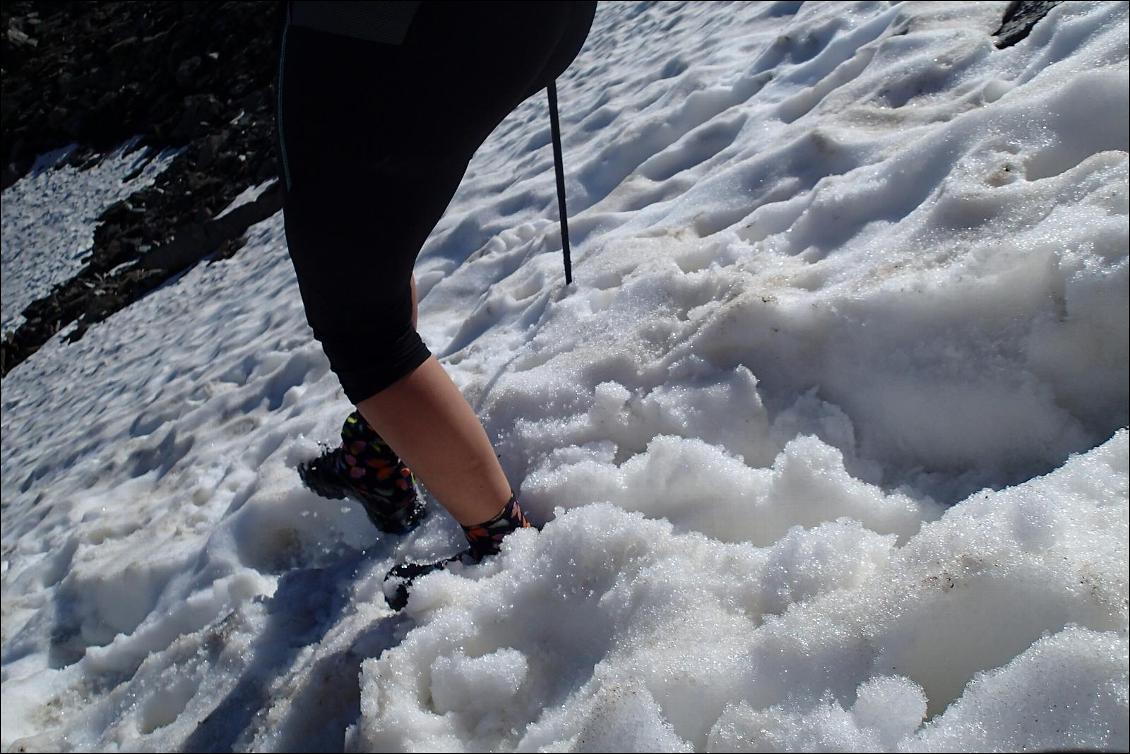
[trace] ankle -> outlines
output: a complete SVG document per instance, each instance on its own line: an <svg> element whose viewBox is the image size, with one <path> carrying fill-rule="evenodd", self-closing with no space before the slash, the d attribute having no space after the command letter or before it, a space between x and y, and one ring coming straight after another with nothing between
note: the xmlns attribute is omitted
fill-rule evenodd
<svg viewBox="0 0 1130 754"><path fill-rule="evenodd" d="M479 556L490 555L498 552L503 539L515 530L532 526L520 506L516 494L512 493L510 499L495 516L482 523L461 527L472 551Z"/></svg>
<svg viewBox="0 0 1130 754"><path fill-rule="evenodd" d="M373 443L387 449L388 445L384 440L367 421L360 412L355 410L347 417L342 426L341 435L343 445L347 446L352 443L361 442L368 444Z"/></svg>
<svg viewBox="0 0 1130 754"><path fill-rule="evenodd" d="M342 471L354 479L366 479L371 477L377 481L385 481L391 477L402 478L410 480L411 472L392 449L368 423L359 412L355 411L344 421L341 432L341 449L340 460Z"/></svg>

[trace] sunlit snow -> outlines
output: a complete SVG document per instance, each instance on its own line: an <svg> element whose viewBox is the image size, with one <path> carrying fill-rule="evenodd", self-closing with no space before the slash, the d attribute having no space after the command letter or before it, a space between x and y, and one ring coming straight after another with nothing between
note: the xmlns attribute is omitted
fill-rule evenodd
<svg viewBox="0 0 1130 754"><path fill-rule="evenodd" d="M418 261L421 333L478 411L528 512L544 529L513 534L497 559L421 578L402 614L385 607L380 580L394 562L454 552L461 532L433 501L427 523L403 539L377 534L356 505L323 500L302 488L292 466L334 439L350 406L305 322L278 215L253 227L235 258L199 266L88 331L75 345L54 339L3 379L3 749L8 750L981 751L1128 747L1128 22L1125 2L1068 2L1055 7L1020 44L998 51L991 40L1008 3L602 3L588 43L559 86L576 283L564 287L547 110L541 95L521 105L485 143ZM9 213L30 212L25 184L4 192L4 313L21 274L33 285L43 264L6 256L57 234L49 223L9 223ZM74 176L34 191L77 190ZM41 258L72 253L44 240Z"/></svg>

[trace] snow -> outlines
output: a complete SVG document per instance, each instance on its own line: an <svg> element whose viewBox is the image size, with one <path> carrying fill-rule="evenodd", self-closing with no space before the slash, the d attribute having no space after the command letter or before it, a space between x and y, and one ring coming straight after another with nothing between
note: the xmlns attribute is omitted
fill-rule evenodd
<svg viewBox="0 0 1130 754"><path fill-rule="evenodd" d="M56 337L3 380L3 749L8 750L862 750L1126 749L1128 745L1128 188L1127 5L1120 3L1061 3L1018 45L998 51L990 39L1008 3L603 4L584 51L559 83L576 283L564 288L545 100L538 96L520 106L484 145L417 263L421 332L478 411L530 516L545 527L512 535L497 559L423 577L402 614L384 606L380 580L395 561L452 553L461 533L439 508L408 538L379 536L356 505L326 501L300 488L292 466L334 437L350 407L306 325L278 215L255 226L234 259L196 267L67 345ZM13 198L64 190L102 201L112 185L40 184L46 172L4 192L5 322L11 293L34 285L56 251L49 223L9 220ZM8 266L8 243L38 252Z"/></svg>
<svg viewBox="0 0 1130 754"><path fill-rule="evenodd" d="M255 186L250 186L243 191L223 210L216 217L216 219L222 218L237 208L246 204L255 202L275 181L269 180L261 183Z"/></svg>

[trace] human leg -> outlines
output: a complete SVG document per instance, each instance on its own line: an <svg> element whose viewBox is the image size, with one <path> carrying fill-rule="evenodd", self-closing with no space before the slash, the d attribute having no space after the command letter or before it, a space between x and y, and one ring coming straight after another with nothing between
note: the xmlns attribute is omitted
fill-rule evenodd
<svg viewBox="0 0 1130 754"><path fill-rule="evenodd" d="M411 373L384 390L358 403L358 409L371 425L391 446L461 525L468 526L484 522L495 516L511 496L512 491L480 421L457 387L436 359L432 356Z"/></svg>
<svg viewBox="0 0 1130 754"><path fill-rule="evenodd" d="M512 492L481 424L459 391L416 334L416 290L411 271L415 256L450 200L475 149L543 74L562 33L565 7L558 4L506 4L436 3L423 6L402 47L380 45L303 30L294 36L280 87L280 125L287 176L286 231L308 318L346 392L375 431L387 441L462 524L484 524L508 506Z"/></svg>

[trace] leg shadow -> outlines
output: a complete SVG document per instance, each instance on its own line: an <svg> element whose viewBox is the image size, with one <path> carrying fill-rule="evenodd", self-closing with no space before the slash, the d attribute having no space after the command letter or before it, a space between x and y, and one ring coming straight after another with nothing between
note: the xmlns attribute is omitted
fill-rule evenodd
<svg viewBox="0 0 1130 754"><path fill-rule="evenodd" d="M302 649L321 642L330 628L338 623L351 601L351 588L370 555L363 551L353 551L329 567L296 570L283 575L274 596L267 602L268 626L260 637L252 660L235 686L179 748L183 752L229 752L258 715L266 713L272 701L267 692L275 680L291 668ZM397 644L405 633L403 616L391 616L359 634L348 650L320 659L310 673L311 680L296 698L288 718L293 722L279 750L312 751L342 751L346 727L360 718L360 693L358 675L361 661Z"/></svg>

